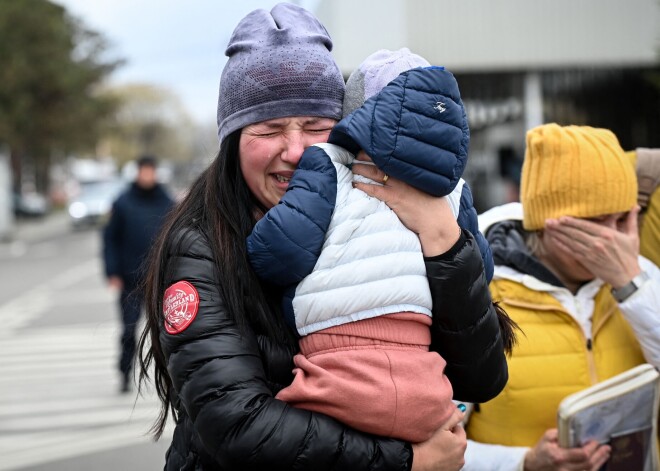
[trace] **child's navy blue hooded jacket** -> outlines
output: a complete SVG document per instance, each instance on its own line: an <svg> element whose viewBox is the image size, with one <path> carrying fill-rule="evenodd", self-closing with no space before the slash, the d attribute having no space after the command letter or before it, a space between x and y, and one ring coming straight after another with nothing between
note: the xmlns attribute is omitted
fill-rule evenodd
<svg viewBox="0 0 660 471"><path fill-rule="evenodd" d="M430 314L430 296L415 291L420 277L425 278L423 259L418 248L417 260L410 259L414 243L393 228L397 223L402 231L407 231L393 214L386 224L378 211L385 209L391 212L384 204L351 187L352 175L349 169L353 156L331 146L319 145L306 150L282 200L259 221L247 241L250 260L260 277L276 284L291 287L285 309L289 322L295 321L297 331L302 335L343 323L405 310ZM448 195L459 224L474 236L483 259L487 281L492 277L493 264L489 246L479 231L469 186L460 178L467 160L469 130L465 111L454 76L439 66L413 69L402 74L334 127L328 142L344 147L354 154L363 149L384 172L436 196ZM392 232L385 240L361 232L353 237L335 228L345 217L338 214L352 203L349 215L355 225L364 218L366 227L375 221ZM394 299L386 293L377 293L398 285L401 299ZM371 203L356 203L355 191ZM394 271L383 271L383 265L399 267ZM364 292L373 292L374 296L365 296Z"/></svg>

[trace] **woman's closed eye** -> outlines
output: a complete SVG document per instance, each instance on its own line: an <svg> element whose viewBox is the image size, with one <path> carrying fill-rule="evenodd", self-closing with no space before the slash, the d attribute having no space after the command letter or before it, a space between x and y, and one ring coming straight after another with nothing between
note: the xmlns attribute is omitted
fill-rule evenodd
<svg viewBox="0 0 660 471"><path fill-rule="evenodd" d="M282 130L276 127L270 127L262 126L258 127L256 126L252 126L244 129L242 134L249 136L253 138L264 138L273 137L281 134Z"/></svg>
<svg viewBox="0 0 660 471"><path fill-rule="evenodd" d="M329 133L332 129L332 127L325 127L321 128L309 129L307 132L318 134L322 134Z"/></svg>
<svg viewBox="0 0 660 471"><path fill-rule="evenodd" d="M274 137L280 134L282 132L278 131L269 131L265 132L260 132L255 134L256 137Z"/></svg>

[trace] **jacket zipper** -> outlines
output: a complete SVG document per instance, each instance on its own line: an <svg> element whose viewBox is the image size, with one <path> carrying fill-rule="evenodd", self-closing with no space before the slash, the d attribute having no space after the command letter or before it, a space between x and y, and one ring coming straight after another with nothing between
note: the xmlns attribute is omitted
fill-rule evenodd
<svg viewBox="0 0 660 471"><path fill-rule="evenodd" d="M586 343L587 357L588 366L592 385L598 383L599 381L598 375L596 369L593 351L592 346L592 338L588 338Z"/></svg>
<svg viewBox="0 0 660 471"><path fill-rule="evenodd" d="M592 323L591 330L591 337L587 338L585 343L586 349L586 355L588 367L590 378L592 385L597 383L599 381L593 352L593 342L592 338L595 337L595 330ZM581 311L581 304L579 299L575 298L575 305L578 317L580 317ZM578 326L580 330L584 335L582 328L576 320L569 313L564 311Z"/></svg>

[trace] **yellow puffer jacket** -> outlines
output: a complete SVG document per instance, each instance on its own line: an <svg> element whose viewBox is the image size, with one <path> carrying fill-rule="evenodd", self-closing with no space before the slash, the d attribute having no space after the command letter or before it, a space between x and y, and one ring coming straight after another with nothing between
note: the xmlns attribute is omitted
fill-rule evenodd
<svg viewBox="0 0 660 471"><path fill-rule="evenodd" d="M640 253L647 258L654 262L656 265L660 266L660 186L651 196L646 211L640 231Z"/></svg>
<svg viewBox="0 0 660 471"><path fill-rule="evenodd" d="M524 333L518 335L518 342L509 361L509 381L503 392L493 400L479 405L471 416L467 429L468 437L478 442L515 446L533 446L547 429L556 427L557 408L561 400L568 395L645 362L641 349L629 325L620 312L606 285L596 295L593 322L593 340L589 342L575 319L548 293L535 291L513 281L499 279L490 283L494 301L498 300Z"/></svg>

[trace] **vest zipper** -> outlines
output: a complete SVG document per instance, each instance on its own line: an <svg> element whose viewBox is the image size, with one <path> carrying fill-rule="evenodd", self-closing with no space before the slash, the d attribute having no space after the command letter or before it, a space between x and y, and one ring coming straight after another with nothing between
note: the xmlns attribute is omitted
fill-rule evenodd
<svg viewBox="0 0 660 471"><path fill-rule="evenodd" d="M596 369L593 351L593 343L592 339L596 336L598 332L610 318L614 314L617 304L612 304L605 314L599 317L598 322L594 322L592 317L591 336L593 337L587 340L587 353L589 360L592 383L594 384L600 381ZM578 303L578 310L579 308L579 301Z"/></svg>
<svg viewBox="0 0 660 471"><path fill-rule="evenodd" d="M593 352L593 343L592 339L594 335L594 327L592 323L591 328L591 337L586 338L586 355L591 383L595 384L599 381ZM576 309L578 318L583 317L581 316L582 306L580 300L576 297L574 297L575 301L575 309ZM580 331L584 332L580 325ZM567 313L572 319L574 317Z"/></svg>
<svg viewBox="0 0 660 471"><path fill-rule="evenodd" d="M594 356L593 351L592 339L588 338L586 341L586 348L587 352L586 353L590 377L592 384L596 384L599 380L596 369Z"/></svg>

